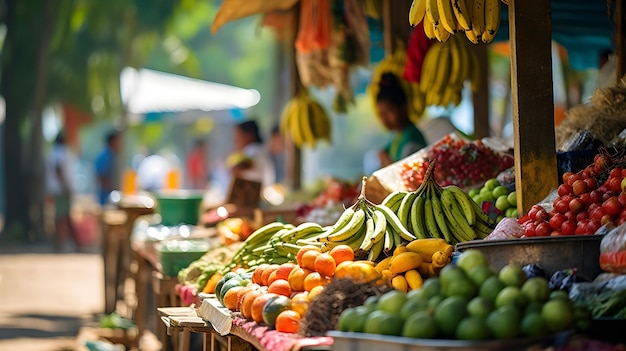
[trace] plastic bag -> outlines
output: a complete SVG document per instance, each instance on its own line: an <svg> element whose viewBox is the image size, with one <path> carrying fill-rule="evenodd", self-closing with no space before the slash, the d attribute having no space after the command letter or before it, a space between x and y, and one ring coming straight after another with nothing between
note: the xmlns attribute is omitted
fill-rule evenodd
<svg viewBox="0 0 626 351"><path fill-rule="evenodd" d="M520 238L524 234L524 230L522 226L518 223L517 219L513 218L504 218L496 225L495 229L483 240L496 240L509 239Z"/></svg>
<svg viewBox="0 0 626 351"><path fill-rule="evenodd" d="M626 274L626 223L615 228L603 237L600 246L600 266L605 272L609 272L622 274Z"/></svg>

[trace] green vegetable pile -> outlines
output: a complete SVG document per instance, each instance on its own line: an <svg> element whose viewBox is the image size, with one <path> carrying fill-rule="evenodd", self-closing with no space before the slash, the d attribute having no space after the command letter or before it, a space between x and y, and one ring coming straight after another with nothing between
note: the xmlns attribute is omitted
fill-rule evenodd
<svg viewBox="0 0 626 351"><path fill-rule="evenodd" d="M570 293L570 297L574 302L578 306L586 307L590 311L593 318L611 318L622 319L626 318L626 276L620 276L607 281L598 283L575 283Z"/></svg>

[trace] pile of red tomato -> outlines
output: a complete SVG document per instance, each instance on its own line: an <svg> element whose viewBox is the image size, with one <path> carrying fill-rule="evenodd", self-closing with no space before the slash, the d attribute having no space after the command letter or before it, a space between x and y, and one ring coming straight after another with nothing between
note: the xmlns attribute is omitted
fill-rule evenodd
<svg viewBox="0 0 626 351"><path fill-rule="evenodd" d="M526 215L520 218L519 222L524 229L524 237L542 236L575 235L593 234L601 227L605 225L620 225L626 222L626 168L608 155L599 154L594 157L594 163L577 173L567 172L563 174L562 181L557 190L558 196L553 202L553 208L549 212L540 205L534 205Z"/></svg>

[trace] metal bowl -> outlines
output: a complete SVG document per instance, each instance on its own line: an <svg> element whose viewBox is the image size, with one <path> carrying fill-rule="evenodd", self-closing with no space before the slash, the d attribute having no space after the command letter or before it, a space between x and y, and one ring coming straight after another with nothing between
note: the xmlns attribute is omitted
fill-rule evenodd
<svg viewBox="0 0 626 351"><path fill-rule="evenodd" d="M522 265L535 263L540 265L549 276L558 270L577 267L577 273L590 281L602 272L599 263L600 245L603 235L582 235L576 236L536 237L531 238L496 240L475 240L456 244L456 250L462 252L468 249L477 249L483 252L490 266L497 270L510 263Z"/></svg>

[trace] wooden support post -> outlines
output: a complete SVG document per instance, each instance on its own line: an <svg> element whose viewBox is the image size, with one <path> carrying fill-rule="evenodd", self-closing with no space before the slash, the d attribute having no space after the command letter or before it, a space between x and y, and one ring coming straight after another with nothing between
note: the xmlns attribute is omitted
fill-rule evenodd
<svg viewBox="0 0 626 351"><path fill-rule="evenodd" d="M383 0L383 36L385 53L388 55L394 51L398 43L398 40L406 45L411 31L411 27L408 21L408 15L412 0Z"/></svg>
<svg viewBox="0 0 626 351"><path fill-rule="evenodd" d="M294 144L290 138L285 138L286 158L286 177L289 185L292 190L300 190L302 186L302 154L300 149ZM298 2L291 11L295 11L295 28L292 34L293 39L288 41L286 45L290 45L288 60L290 60L290 74L291 78L290 82L289 91L291 92L290 96L295 96L301 86L301 84L296 63L296 53L294 44L298 29L300 9L300 3Z"/></svg>
<svg viewBox="0 0 626 351"><path fill-rule="evenodd" d="M558 187L558 177L556 157L551 49L551 33L550 2L542 0L509 0L509 29L511 45L511 64L512 110L513 115L517 205L519 213L525 213L543 198L554 188Z"/></svg>
<svg viewBox="0 0 626 351"><path fill-rule="evenodd" d="M616 80L619 81L626 73L626 26L624 22L626 15L625 17L624 11L626 11L624 7L624 0L616 0L615 15L615 43L617 59L616 76Z"/></svg>
<svg viewBox="0 0 626 351"><path fill-rule="evenodd" d="M477 93L473 93L473 108L474 112L473 116L474 122L474 136L477 138L481 138L490 136L490 119L489 96L489 69L487 47L488 46L480 44L482 45L472 45L478 58L480 73L480 79Z"/></svg>

